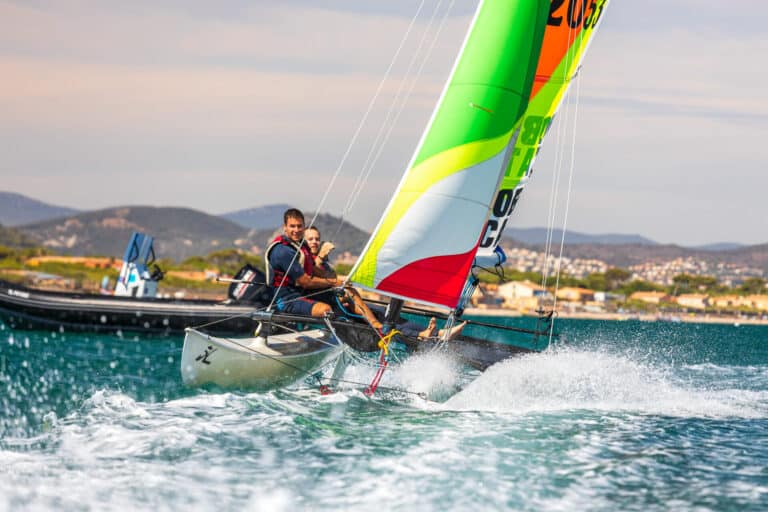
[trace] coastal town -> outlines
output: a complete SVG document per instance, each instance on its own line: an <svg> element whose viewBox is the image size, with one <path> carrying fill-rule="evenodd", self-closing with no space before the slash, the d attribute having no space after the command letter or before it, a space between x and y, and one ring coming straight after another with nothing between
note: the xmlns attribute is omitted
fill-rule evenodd
<svg viewBox="0 0 768 512"><path fill-rule="evenodd" d="M527 248L507 247L507 263L493 273L479 272L480 282L472 298L471 312L475 314L508 316L535 315L537 311L555 310L560 317L607 319L629 319L737 323L768 323L768 288L763 269L720 263L715 265L692 257L646 262L623 269L614 268L600 259L560 258ZM114 258L94 258L53 255L29 257L15 265L4 265L0 277L43 288L96 291L107 293L122 262ZM246 256L246 251L232 249L211 255L207 258L193 258L179 264L164 262L167 269L160 293L166 296L197 298L225 298L226 288L216 282L221 277L231 277ZM355 261L355 255L344 251L333 261L340 274L347 273ZM262 264L259 247L252 247L249 256L256 265ZM378 295L367 293L370 298L379 299ZM86 273L71 270L88 269Z"/></svg>

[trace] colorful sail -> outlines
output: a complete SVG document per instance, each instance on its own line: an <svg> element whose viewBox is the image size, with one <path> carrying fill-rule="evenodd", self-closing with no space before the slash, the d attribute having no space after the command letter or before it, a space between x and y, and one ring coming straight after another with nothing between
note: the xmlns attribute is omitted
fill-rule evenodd
<svg viewBox="0 0 768 512"><path fill-rule="evenodd" d="M493 205L492 211L481 241L480 256L491 256L498 245L508 221L516 205L532 171L534 159L541 147L542 142L572 80L578 70L610 0L552 0L535 79L527 109L523 118L511 161L506 171Z"/></svg>
<svg viewBox="0 0 768 512"><path fill-rule="evenodd" d="M361 287L395 297L452 308L457 304L480 241L479 235L488 218L488 213L504 172L511 160L515 134L530 95L550 6L549 0L484 0L479 5L462 50L440 100L413 158L383 216L350 275L350 281Z"/></svg>

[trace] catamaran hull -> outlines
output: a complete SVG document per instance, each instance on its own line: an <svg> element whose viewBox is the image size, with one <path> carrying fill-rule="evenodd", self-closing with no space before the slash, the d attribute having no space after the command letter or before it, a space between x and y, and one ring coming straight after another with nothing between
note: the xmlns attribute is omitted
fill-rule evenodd
<svg viewBox="0 0 768 512"><path fill-rule="evenodd" d="M483 371L494 364L509 358L532 353L540 351L514 345L495 342L467 336L461 336L446 343L442 343L435 341L421 341L415 338L400 335L399 339L412 351L418 353L427 353L433 351L439 346L446 351L455 355L464 363L477 369ZM335 332L344 340L345 344L360 352L378 352L380 336L370 329L363 328L358 324L352 324L334 323Z"/></svg>
<svg viewBox="0 0 768 512"><path fill-rule="evenodd" d="M326 331L318 329L308 331L270 336L268 346L262 338L247 338L231 339L212 336L193 329L187 329L184 344L181 361L182 380L186 386L214 385L227 388L244 388L260 390L267 390L291 385L313 374L339 357L343 349L341 343Z"/></svg>

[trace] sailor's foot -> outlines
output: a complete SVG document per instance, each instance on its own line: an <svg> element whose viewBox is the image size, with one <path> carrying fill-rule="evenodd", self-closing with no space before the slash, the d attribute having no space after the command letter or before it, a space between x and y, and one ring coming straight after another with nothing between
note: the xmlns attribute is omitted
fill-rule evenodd
<svg viewBox="0 0 768 512"><path fill-rule="evenodd" d="M419 332L418 337L423 339L424 338L429 338L435 336L436 326L436 320L433 316L429 321L427 328Z"/></svg>
<svg viewBox="0 0 768 512"><path fill-rule="evenodd" d="M461 334L462 330L466 326L467 322L465 321L449 329L446 335L446 329L442 329L438 332L440 337L446 339L453 339Z"/></svg>

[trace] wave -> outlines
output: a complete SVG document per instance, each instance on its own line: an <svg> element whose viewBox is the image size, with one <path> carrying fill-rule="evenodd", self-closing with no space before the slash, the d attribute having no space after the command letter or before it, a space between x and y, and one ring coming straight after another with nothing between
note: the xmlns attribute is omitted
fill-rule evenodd
<svg viewBox="0 0 768 512"><path fill-rule="evenodd" d="M736 417L759 418L768 416L768 392L740 388L714 389L705 381L694 382L679 374L679 369L654 363L636 361L629 357L597 351L562 348L552 351L508 360L492 367L442 405L447 409L520 413L546 412L585 409L603 411L626 411L644 414L690 417Z"/></svg>

